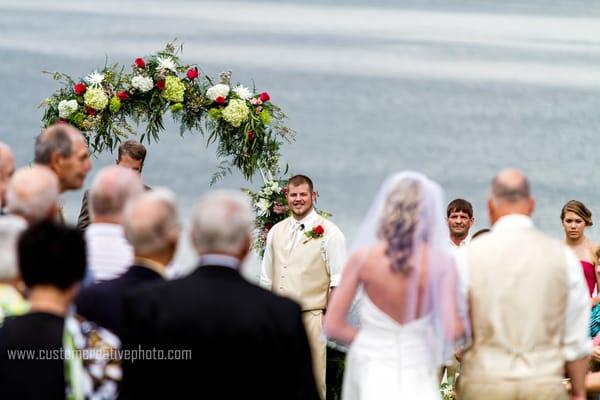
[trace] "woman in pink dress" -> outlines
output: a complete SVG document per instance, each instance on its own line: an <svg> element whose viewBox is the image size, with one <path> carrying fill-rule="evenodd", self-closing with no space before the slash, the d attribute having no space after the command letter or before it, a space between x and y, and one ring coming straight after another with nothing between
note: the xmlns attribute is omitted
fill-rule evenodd
<svg viewBox="0 0 600 400"><path fill-rule="evenodd" d="M577 200L569 200L563 207L561 211L561 219L565 233L565 242L568 247L572 249L580 261L582 266L584 275L588 286L590 297L594 294L597 283L596 269L598 262L598 255L599 249L598 245L585 236L585 228L592 225L592 213L584 204Z"/></svg>

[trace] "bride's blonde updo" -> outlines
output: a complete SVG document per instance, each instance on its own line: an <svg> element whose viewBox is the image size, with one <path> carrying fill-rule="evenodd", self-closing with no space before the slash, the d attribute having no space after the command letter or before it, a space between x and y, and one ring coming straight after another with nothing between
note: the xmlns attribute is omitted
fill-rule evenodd
<svg viewBox="0 0 600 400"><path fill-rule="evenodd" d="M378 236L385 241L387 245L386 254L390 260L392 270L398 272L408 274L413 269L409 262L413 252L415 233L420 215L421 194L419 182L410 178L406 178L399 181L388 195L386 199L381 219L379 225Z"/></svg>

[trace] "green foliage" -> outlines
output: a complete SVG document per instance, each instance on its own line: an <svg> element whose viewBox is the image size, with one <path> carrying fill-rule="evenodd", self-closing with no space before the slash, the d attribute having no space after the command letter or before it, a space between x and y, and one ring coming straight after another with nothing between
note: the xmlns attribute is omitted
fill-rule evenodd
<svg viewBox="0 0 600 400"><path fill-rule="evenodd" d="M206 137L207 144L216 143L216 154L222 161L212 179L212 183L231 173L234 168L240 170L244 177L250 180L259 169L275 174L278 168L281 143L293 141L293 132L281 124L285 116L278 107L269 101L262 102L254 89L247 98L242 98L232 89L226 97L218 102L207 97L207 92L213 85L213 79L201 73L197 78L193 66L181 64L179 57L183 47L169 42L163 50L145 57L142 63L135 62L128 68L115 64L109 65L77 81L62 72L52 73L53 79L61 83L60 88L40 105L44 108L42 123L44 127L62 121L70 123L79 128L85 136L92 153L99 153L107 150L112 151L130 135L135 135L137 126L144 125L145 129L141 134L141 141L159 141L164 129L164 115L170 110L172 117L179 125L181 134L198 131ZM77 101L77 109L73 112L60 114L59 104L73 100ZM220 82L231 86L231 71L220 74ZM223 118L223 111L230 103L234 106L228 110L228 121Z"/></svg>

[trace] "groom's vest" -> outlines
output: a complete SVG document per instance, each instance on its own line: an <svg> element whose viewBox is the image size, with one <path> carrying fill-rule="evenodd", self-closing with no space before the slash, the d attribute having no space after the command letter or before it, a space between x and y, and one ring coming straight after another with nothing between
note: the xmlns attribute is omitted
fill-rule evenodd
<svg viewBox="0 0 600 400"><path fill-rule="evenodd" d="M272 292L293 299L301 305L303 311L316 310L321 310L326 308L330 282L329 272L321 253L321 244L324 238L309 239L303 233L299 232L302 236L290 253L289 248L290 217L272 227L272 282ZM325 227L327 235L327 226L323 218L317 217L313 226L321 225ZM314 227L306 227L307 231Z"/></svg>
<svg viewBox="0 0 600 400"><path fill-rule="evenodd" d="M460 374L473 380L547 378L553 379L562 377L565 360L562 345L565 333L565 315L568 293L567 270L564 245L558 241L550 238L533 228L522 228L492 232L472 242L469 246L467 256L469 268L469 301L472 321L473 339L472 347L465 353Z"/></svg>

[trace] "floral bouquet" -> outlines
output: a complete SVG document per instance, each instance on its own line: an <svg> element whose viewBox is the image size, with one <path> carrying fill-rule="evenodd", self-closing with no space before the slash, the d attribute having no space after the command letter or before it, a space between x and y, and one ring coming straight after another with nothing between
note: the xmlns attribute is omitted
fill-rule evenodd
<svg viewBox="0 0 600 400"><path fill-rule="evenodd" d="M278 165L281 137L289 142L293 140L295 134L281 123L286 116L271 100L267 92L259 92L239 84L231 85L231 72L221 74L220 83L216 84L207 76L203 75L197 66L181 64L178 54L182 48L170 43L161 52L142 58L136 58L128 69L117 64L108 65L77 81L60 71L52 74L54 79L63 82L63 86L43 102L45 111L42 121L44 126L59 122L67 122L79 128L84 134L92 151L96 153L114 149L121 140L136 133L130 122L146 125L145 131L141 136L141 140L158 141L160 132L164 130L163 116L168 110L180 126L180 134L197 130L206 135L208 144L218 142L217 155L224 159L211 183L229 173L232 167L238 168L247 180L251 178L259 168L275 174Z"/></svg>
<svg viewBox="0 0 600 400"><path fill-rule="evenodd" d="M264 254L268 232L277 223L287 218L290 214L287 198L287 187L288 179L273 179L265 182L258 192L254 192L248 189L241 189L250 196L256 216L255 221L254 247L261 258ZM329 218L332 214L328 212L320 210L315 211L325 218Z"/></svg>

